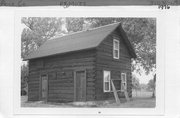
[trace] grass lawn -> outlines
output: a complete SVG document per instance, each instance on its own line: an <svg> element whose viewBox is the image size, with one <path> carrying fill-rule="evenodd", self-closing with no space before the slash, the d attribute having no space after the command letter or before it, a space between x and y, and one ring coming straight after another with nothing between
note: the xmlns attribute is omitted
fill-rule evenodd
<svg viewBox="0 0 180 118"><path fill-rule="evenodd" d="M125 99L121 99L121 104L116 104L115 100L100 101L96 101L80 102L61 103L53 103L49 102L45 103L42 101L32 102L28 102L27 100L27 96L22 96L21 99L21 106L24 107L49 107L53 108L60 107L92 107L111 108L154 108L156 103L156 102L155 98L151 98L152 92L140 91L137 92L137 93L133 91L133 95L132 99L128 102L127 103Z"/></svg>

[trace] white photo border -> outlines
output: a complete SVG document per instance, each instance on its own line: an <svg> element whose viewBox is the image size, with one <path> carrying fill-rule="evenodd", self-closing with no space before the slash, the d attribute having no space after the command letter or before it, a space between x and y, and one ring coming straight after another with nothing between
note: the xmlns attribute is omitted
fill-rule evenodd
<svg viewBox="0 0 180 118"><path fill-rule="evenodd" d="M14 32L15 30L14 49L14 83L13 81L14 87L14 91L13 106L14 114L19 115L43 115L47 114L52 115L128 115L126 116L143 115L147 116L150 115L164 115L165 111L165 54L165 38L166 38L165 34L164 29L166 29L165 25L163 25L163 14L159 12L159 10L155 7L133 7L127 6L129 7L123 6L124 7L117 6L119 7L71 7L67 9L60 7L36 7L18 8L15 12L15 27ZM20 87L21 63L21 30L19 26L21 25L21 17L115 17L119 17L124 18L122 17L139 18L156 18L156 43L157 47L156 58L156 70L157 74L156 85L156 108L36 108L31 108L21 107Z"/></svg>

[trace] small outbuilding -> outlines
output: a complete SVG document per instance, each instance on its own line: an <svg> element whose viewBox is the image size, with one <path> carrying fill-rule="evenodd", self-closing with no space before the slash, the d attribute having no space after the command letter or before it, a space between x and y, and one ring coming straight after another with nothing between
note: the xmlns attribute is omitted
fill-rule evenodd
<svg viewBox="0 0 180 118"><path fill-rule="evenodd" d="M37 101L42 100L52 102L61 102L80 101L103 100L114 99L111 83L112 79L115 87L118 92L119 97L124 97L124 93L122 91L124 86L127 90L128 96L131 97L132 95L132 88L131 65L131 59L136 57L135 52L127 36L120 23L115 23L108 25L83 31L48 40L41 46L35 51L25 58L24 60L28 60L29 69L28 90L28 101Z"/></svg>

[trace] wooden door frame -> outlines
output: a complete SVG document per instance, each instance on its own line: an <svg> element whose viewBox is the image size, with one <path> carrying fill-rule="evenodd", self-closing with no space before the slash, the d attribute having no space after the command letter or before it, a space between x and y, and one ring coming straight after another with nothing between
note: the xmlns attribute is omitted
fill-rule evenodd
<svg viewBox="0 0 180 118"><path fill-rule="evenodd" d="M45 101L46 103L48 99L49 83L49 79L48 74L41 74L40 77L40 81L39 85L40 83L39 90L39 100L42 100L42 76L47 76L47 95Z"/></svg>
<svg viewBox="0 0 180 118"><path fill-rule="evenodd" d="M86 85L87 80L86 73L86 69L78 69L74 70L74 101L77 101L76 96L76 92L77 94L76 89L76 73L80 71L84 71L85 75L85 100L86 102L86 98L87 90L86 92L87 88L86 86L87 84Z"/></svg>

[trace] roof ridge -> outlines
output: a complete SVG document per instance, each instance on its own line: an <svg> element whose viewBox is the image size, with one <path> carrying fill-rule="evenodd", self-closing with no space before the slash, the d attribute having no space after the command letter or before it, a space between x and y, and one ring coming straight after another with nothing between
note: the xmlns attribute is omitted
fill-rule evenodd
<svg viewBox="0 0 180 118"><path fill-rule="evenodd" d="M56 37L52 38L55 40L48 40L35 51L27 56L24 60L34 59L37 58L49 56L51 55L65 53L73 51L81 50L90 48L95 47L97 47L107 36L108 35L116 28L121 25L119 22L115 22L117 23L113 23L106 25L94 28L93 27L90 31L84 30L76 32L63 36ZM53 47L55 46L56 48ZM70 39L72 40L69 40Z"/></svg>
<svg viewBox="0 0 180 118"><path fill-rule="evenodd" d="M99 29L104 27L111 26L116 24L120 24L120 22L114 22L116 23L112 23L105 25L97 27L96 27L89 29L79 31L70 33L68 34L62 35L64 36L58 36L50 39L48 40L53 40L63 37L72 35L76 34L90 31Z"/></svg>

